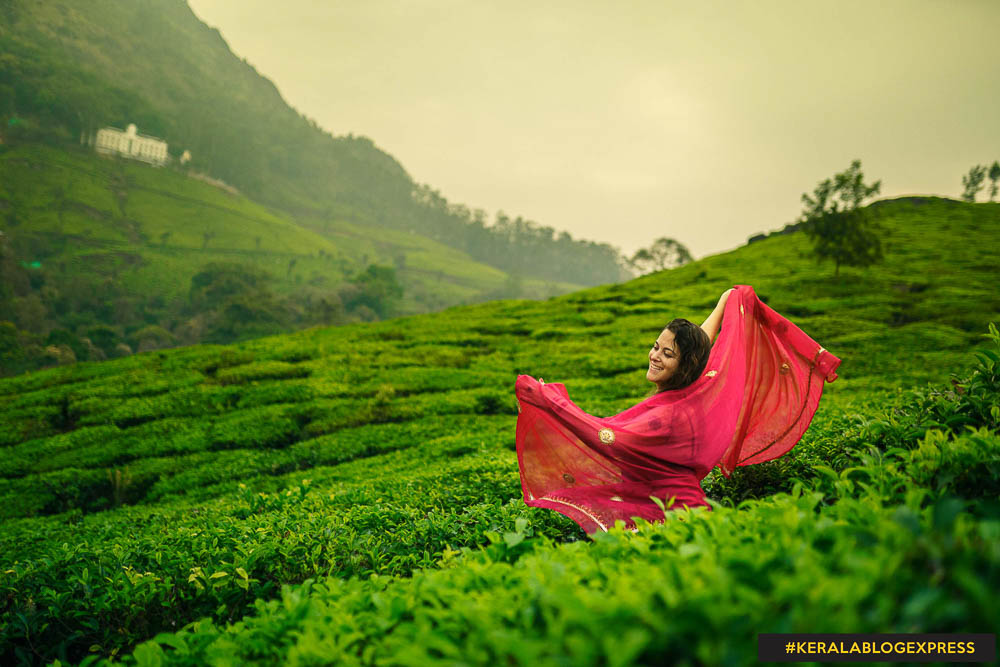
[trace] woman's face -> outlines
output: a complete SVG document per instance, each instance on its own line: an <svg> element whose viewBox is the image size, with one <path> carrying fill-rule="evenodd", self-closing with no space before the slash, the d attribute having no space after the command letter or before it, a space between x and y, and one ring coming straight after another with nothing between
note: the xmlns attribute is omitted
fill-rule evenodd
<svg viewBox="0 0 1000 667"><path fill-rule="evenodd" d="M653 345L648 355L649 365L646 377L651 382L662 388L679 367L679 355L675 344L674 333L665 328Z"/></svg>

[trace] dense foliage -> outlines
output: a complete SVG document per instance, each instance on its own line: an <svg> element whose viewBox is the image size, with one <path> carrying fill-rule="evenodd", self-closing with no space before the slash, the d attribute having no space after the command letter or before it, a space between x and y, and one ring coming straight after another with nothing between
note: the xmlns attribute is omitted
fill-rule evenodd
<svg viewBox="0 0 1000 667"><path fill-rule="evenodd" d="M1000 470L1000 436L984 429L950 439L942 433L887 456L863 456L841 474L819 467L788 494L744 503L740 509L717 505L712 512L680 512L661 524L640 523L636 536L617 529L596 536L594 544L556 545L527 518L517 518L515 530L488 535L492 544L480 550L445 551L440 569L425 569L404 580L375 574L368 578L312 577L298 586L283 586L278 600L256 602L254 612L229 627L206 619L138 646L127 664L198 665L222 660L272 664L429 664L446 661L539 665L582 664L747 664L756 653L758 632L858 632L996 632L1000 616L988 593L1000 585L1000 514L996 500ZM970 484L961 486L954 481L971 467ZM942 464L938 447L955 452Z"/></svg>
<svg viewBox="0 0 1000 667"><path fill-rule="evenodd" d="M0 662L68 662L127 653L150 665L162 650L181 663L202 664L228 652L245 661L306 662L323 652L368 664L377 659L413 664L438 659L556 663L565 654L580 662L744 663L757 631L822 630L995 631L997 618L983 592L998 583L997 335L972 359L990 320L1000 320L996 264L982 260L975 249L997 243L994 208L932 199L879 205L896 241L883 264L864 273L846 266L839 282L809 274L809 244L802 234L783 235L653 276L539 302L497 302L384 322L315 329L227 346L198 346L62 367L0 381L0 555ZM752 284L762 298L845 361L803 440L785 458L704 480L716 512L589 544L576 525L558 513L523 505L513 446L513 382L518 372L565 382L572 398L589 413L611 415L643 398L646 345L671 317L703 318L732 283ZM630 637L628 651L599 639L607 633ZM969 247L941 242L956 235L971 239Z"/></svg>
<svg viewBox="0 0 1000 667"><path fill-rule="evenodd" d="M487 264L531 278L588 285L616 282L624 276L618 252L608 245L576 240L525 220L508 226L499 214L495 226L483 225L484 213L449 203L427 186L416 185L401 165L364 136L332 136L287 105L273 84L232 53L218 31L201 23L185 3L174 0L93 0L84 6L65 0L52 1L6 0L0 7L0 143L43 142L60 145L90 136L100 127L137 124L141 132L166 139L175 158L188 149L193 157L190 167L221 179L259 200L303 218L352 223L417 233L458 249ZM525 251L542 261L525 262Z"/></svg>
<svg viewBox="0 0 1000 667"><path fill-rule="evenodd" d="M627 261L628 265L640 275L671 268L681 266L693 260L689 250L677 240L665 237L660 237L648 248L640 248Z"/></svg>

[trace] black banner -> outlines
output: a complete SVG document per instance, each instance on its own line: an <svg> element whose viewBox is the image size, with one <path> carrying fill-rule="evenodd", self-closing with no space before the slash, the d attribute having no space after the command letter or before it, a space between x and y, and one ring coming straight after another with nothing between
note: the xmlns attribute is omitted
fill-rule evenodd
<svg viewBox="0 0 1000 667"><path fill-rule="evenodd" d="M996 634L888 634L780 633L763 633L758 635L758 660L774 662L942 662L992 662L996 656Z"/></svg>

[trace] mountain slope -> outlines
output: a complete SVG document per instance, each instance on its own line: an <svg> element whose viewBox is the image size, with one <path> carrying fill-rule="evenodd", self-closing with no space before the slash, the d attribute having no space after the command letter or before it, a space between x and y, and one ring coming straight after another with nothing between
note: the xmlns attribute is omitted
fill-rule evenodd
<svg viewBox="0 0 1000 667"><path fill-rule="evenodd" d="M259 201L298 216L329 222L341 221L417 233L470 254L473 258L508 272L517 270L523 277L591 285L618 281L624 274L612 247L557 237L552 229L509 226L499 230L485 226L482 217L465 207L452 205L426 186L417 186L399 163L364 137L330 135L287 105L271 82L233 55L217 30L204 26L181 0L95 0L84 5L66 0L39 3L26 0L5 0L0 7L0 98L0 141L74 141L106 125L122 127L135 122L142 132L167 139L174 157L189 149L193 156L191 167L231 184Z"/></svg>
<svg viewBox="0 0 1000 667"><path fill-rule="evenodd" d="M289 258L297 259L295 272L277 288L280 292L291 292L297 284L318 282L332 286L369 263L402 264L401 273L407 280L405 315L427 309L429 305L452 304L501 286L508 275L453 249L417 235L401 234L390 230L364 229L345 222L305 224L281 212L176 173L139 164L40 147L25 147L0 153L0 204L6 214L8 235L47 237L47 244L35 243L40 256L58 261L66 259L57 249L62 247L69 257L94 256L97 263L108 264L92 248L141 249L158 258L137 260L142 269L134 278L119 274L136 291L152 290L168 299L184 295L190 286L191 268L214 254L254 257L281 276ZM442 280L455 284L452 293L438 295L434 289L420 290L419 274L435 271ZM179 254L191 257L168 264L167 254L176 258ZM213 234L206 245L205 232ZM186 263L186 270L175 270Z"/></svg>
<svg viewBox="0 0 1000 667"><path fill-rule="evenodd" d="M990 322L1000 320L999 267L980 252L1000 242L1000 206L923 197L874 204L888 231L885 264L862 270L814 265L801 232L772 238L674 270L538 302L495 302L378 323L315 329L228 346L198 346L49 370L0 381L0 507L5 600L0 648L4 658L38 662L64 651L79 661L93 644L103 656L205 616L212 618L172 641L204 663L206 650L285 662L289 651L313 652L310 636L359 653L350 624L366 639L395 628L406 638L419 627L408 600L434 598L443 616L465 608L458 598L493 600L504 609L552 609L540 596L567 600L559 614L585 608L621 581L642 582L657 551L676 567L677 583L662 583L662 601L634 600L651 624L682 599L685 617L708 619L749 643L751 628L724 610L759 614L761 600L775 598L774 617L804 632L817 620L802 605L822 593L823 610L843 628L883 590L876 630L927 631L908 610L938 608L909 598L933 557L956 575L952 621L973 632L996 619L971 591L996 583L995 521L956 518L956 495L972 504L995 492L999 425L988 409L996 394L946 393L953 372L964 373ZM796 478L817 488L690 524L664 527L651 541L584 544L541 558L571 559L551 568L574 575L535 581L521 569L476 560L514 561L528 549L525 535L572 543L583 536L562 514L524 507L512 445L516 411L512 386L518 372L565 383L572 398L589 413L611 415L642 399L648 342L676 315L700 322L731 284L752 284L762 299L843 360L807 434L790 454L767 464L739 469L729 481L713 473L703 483L712 498L733 503L793 490ZM510 630L508 648L529 656L558 640L581 651L602 650L583 636L529 619ZM783 544L804 545L800 560L755 547L749 526ZM747 563L766 551L772 565L802 589L777 586ZM323 591L289 590L277 608L253 602L278 596L281 586L331 576ZM738 581L746 596L733 607L719 581ZM941 440L919 441L929 429L949 422L957 431ZM229 636L222 626L245 617L252 637ZM462 547L485 548L484 555L448 564ZM898 393L927 382L936 386L901 403ZM690 628L702 650L714 642L699 624ZM458 568L454 575L419 574L442 563ZM436 630L452 641L460 614ZM482 608L484 633L502 623ZM305 638L281 630L319 625ZM611 562L624 569L615 577L598 565ZM894 580L882 565L899 556ZM871 470L846 477L837 472L852 466ZM594 581L594 589L569 584L581 577ZM878 461L857 458L872 445ZM553 637L529 639L542 626ZM959 436L964 423L982 431ZM671 650L656 643L659 662ZM921 497L941 504L922 508ZM90 619L116 618L114 626Z"/></svg>
<svg viewBox="0 0 1000 667"><path fill-rule="evenodd" d="M27 145L14 148L0 147L0 215L5 221L0 252L0 274L6 284L0 291L0 321L11 320L19 329L43 335L60 328L84 338L94 327L111 326L117 339L137 348L145 328L155 326L183 345L211 339L200 324L206 309L188 301L194 277L214 262L225 262L268 272L267 288L298 314L283 317L262 332L274 333L318 323L329 324L354 317L349 313L325 315L316 308L325 303L347 310L350 304L341 304L345 285L369 265L393 266L404 293L393 313L413 314L502 294L512 280L505 272L471 259L467 254L418 235L377 228L365 229L345 221L304 222L183 174L127 161L102 158L85 151ZM518 295L539 297L569 291L579 286L527 280L518 284Z"/></svg>

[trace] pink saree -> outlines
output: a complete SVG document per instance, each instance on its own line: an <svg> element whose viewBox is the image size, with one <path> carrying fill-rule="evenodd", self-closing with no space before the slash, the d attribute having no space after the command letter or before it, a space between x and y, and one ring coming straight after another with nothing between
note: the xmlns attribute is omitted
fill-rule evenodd
<svg viewBox="0 0 1000 667"><path fill-rule="evenodd" d="M563 383L542 383L527 375L518 376L515 387L519 411L516 432L516 446L524 500L529 506L553 509L574 520L588 535L614 526L619 518L632 530L635 515L654 522L666 516L651 495L661 500L666 508L708 506L700 482L716 464L727 478L736 467L768 461L786 453L802 438L818 406L824 381L834 382L840 361L793 324L762 302L750 286L736 285L726 304L720 331L701 376L686 388L659 393L612 417L600 418L586 413L571 401Z"/></svg>

